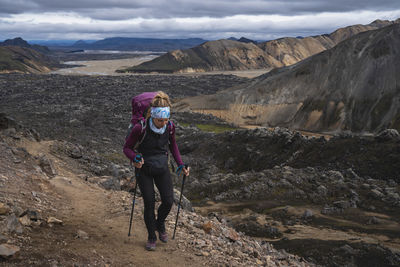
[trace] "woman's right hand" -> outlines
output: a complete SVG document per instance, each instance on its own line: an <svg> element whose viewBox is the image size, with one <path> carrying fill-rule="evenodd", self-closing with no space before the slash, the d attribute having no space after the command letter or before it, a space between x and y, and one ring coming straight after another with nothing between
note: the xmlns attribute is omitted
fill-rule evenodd
<svg viewBox="0 0 400 267"><path fill-rule="evenodd" d="M133 164L135 168L139 168L140 169L144 163L144 161L143 157L142 157L140 162L133 162Z"/></svg>

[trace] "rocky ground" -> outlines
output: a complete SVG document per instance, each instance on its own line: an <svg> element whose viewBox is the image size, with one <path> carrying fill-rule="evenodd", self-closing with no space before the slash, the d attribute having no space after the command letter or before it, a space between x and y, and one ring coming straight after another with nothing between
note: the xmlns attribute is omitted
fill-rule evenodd
<svg viewBox="0 0 400 267"><path fill-rule="evenodd" d="M196 127L182 127L178 129L181 150L187 161L192 163L194 174L186 186L186 196L199 206L197 210L204 214L225 218L236 229L253 236L261 237L293 253L299 254L314 262L329 266L353 265L358 266L397 266L400 262L400 212L400 176L398 166L400 158L400 134L395 130L387 130L375 136L338 135L327 140L323 137L317 138L302 136L300 133L278 128L272 130L261 128L250 130L235 130L219 134L203 132Z"/></svg>
<svg viewBox="0 0 400 267"><path fill-rule="evenodd" d="M129 192L116 190L112 188L108 191L98 186L98 182L108 178L96 176L86 170L75 167L73 155L68 156L55 152L54 146L63 146L57 141L41 141L37 132L24 127L4 115L0 119L0 182L1 186L0 203L0 266L141 266L145 265L160 266L312 266L299 257L277 250L269 243L256 240L238 232L229 226L226 221L220 221L215 218L208 218L186 210L181 210L176 239L166 244L159 244L157 252L145 252L144 247L146 236L143 220L143 204L139 196L135 208L133 224L133 235L128 238L127 233L132 197ZM167 229L171 233L174 226L176 210L175 206L167 220Z"/></svg>
<svg viewBox="0 0 400 267"><path fill-rule="evenodd" d="M270 244L304 257L307 261L327 266L397 266L400 262L400 219L399 214L400 172L397 166L400 161L400 138L396 131L388 130L377 136L361 136L349 134L336 135L329 139L308 137L285 129L238 129L212 116L189 113L175 113L173 119L177 125L177 139L184 161L192 165L192 173L185 186L185 195L191 200L195 210L205 216L200 223L188 224L202 226L209 221L223 225L252 236L262 244ZM211 93L248 80L232 76L153 76L111 77L11 75L0 75L1 97L1 111L6 112L30 130L31 135L43 140L58 140L49 147L49 153L67 160L69 168L80 169L79 179L95 183L117 195L120 189L127 191L132 190L132 173L121 151L127 124L130 118L130 95L156 88L164 90L175 100L185 96ZM219 245L211 239L212 244L199 242L206 257L212 255ZM189 240L197 240L196 232L199 227L194 226ZM173 174L176 187L180 188L180 179ZM211 230L205 226L212 233L228 233L222 229ZM191 203L187 200L184 207L190 209Z"/></svg>

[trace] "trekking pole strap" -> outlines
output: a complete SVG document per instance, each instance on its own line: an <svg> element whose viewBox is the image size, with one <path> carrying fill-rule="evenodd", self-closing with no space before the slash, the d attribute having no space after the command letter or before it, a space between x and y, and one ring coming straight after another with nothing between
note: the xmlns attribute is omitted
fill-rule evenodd
<svg viewBox="0 0 400 267"><path fill-rule="evenodd" d="M181 164L183 165L179 165L176 170L176 171L178 178L183 168L187 166L188 165Z"/></svg>

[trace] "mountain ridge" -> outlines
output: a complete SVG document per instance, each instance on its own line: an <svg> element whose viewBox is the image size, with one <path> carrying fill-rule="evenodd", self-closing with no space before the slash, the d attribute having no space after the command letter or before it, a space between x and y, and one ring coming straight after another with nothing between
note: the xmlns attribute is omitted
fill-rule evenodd
<svg viewBox="0 0 400 267"><path fill-rule="evenodd" d="M330 34L326 34L301 38L289 37L258 43L252 49L244 48L241 42L230 39L230 45L226 45L226 40L209 41L196 47L185 50L180 50L172 51L158 58L140 65L127 68L125 72L162 72L169 73L200 72L221 70L270 69L294 64L308 57L331 48L346 39L361 32L375 29L391 25L400 22L400 19L393 21L376 20L367 25L354 25L338 29ZM222 45L226 49L219 49Z"/></svg>
<svg viewBox="0 0 400 267"><path fill-rule="evenodd" d="M55 68L58 64L48 57L37 51L27 47L11 46L0 46L0 73L18 72L23 73L39 73L48 72Z"/></svg>

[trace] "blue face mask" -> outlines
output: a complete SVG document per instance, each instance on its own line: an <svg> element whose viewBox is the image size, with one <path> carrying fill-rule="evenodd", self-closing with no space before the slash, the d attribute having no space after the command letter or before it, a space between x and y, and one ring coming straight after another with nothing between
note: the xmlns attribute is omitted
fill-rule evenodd
<svg viewBox="0 0 400 267"><path fill-rule="evenodd" d="M162 127L163 128L158 128L154 125L153 120L153 119L148 120L150 121L150 129L154 132L158 134L163 134L165 131L167 127L167 124Z"/></svg>

